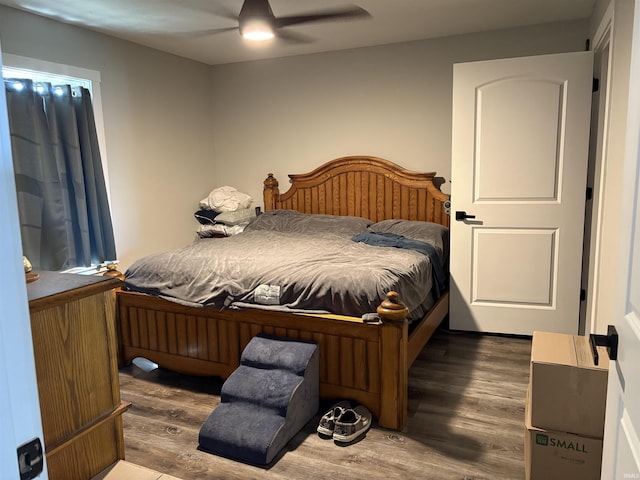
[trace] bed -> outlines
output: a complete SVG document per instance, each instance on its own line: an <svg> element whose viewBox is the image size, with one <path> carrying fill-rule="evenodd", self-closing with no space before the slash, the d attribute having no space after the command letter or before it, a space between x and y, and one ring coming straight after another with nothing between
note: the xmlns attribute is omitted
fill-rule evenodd
<svg viewBox="0 0 640 480"><path fill-rule="evenodd" d="M299 304L302 308L289 311L264 305L245 304L246 298L231 299L222 306L213 301L210 306L194 305L170 297L172 290L146 289L123 289L117 292L119 360L122 366L136 357L144 357L168 369L186 374L228 377L238 366L242 350L255 335L262 334L316 341L320 350L320 396L326 398L350 399L367 406L382 427L401 431L407 422L408 370L433 333L448 313L448 292L445 288L427 302L416 301L407 291L412 287L405 282L397 290L384 292L376 300L379 321L368 322L352 311L325 313L331 309L310 310L304 302ZM288 215L297 218L355 217L368 220L367 225L384 225L402 220L409 224L428 222L448 228L449 218L445 207L448 197L434 183L434 173L420 173L409 171L387 160L366 156L349 156L332 160L306 174L289 175L291 186L285 193L280 194L278 180L270 173L264 181L264 214L257 218L261 222ZM233 242L235 238L206 240L219 249ZM259 229L236 236L264 235L265 241L270 234ZM409 309L403 301L403 289L414 305ZM445 264L447 244L441 258ZM228 302L237 308L225 308ZM425 314L419 308L429 307ZM368 246L352 248L381 248Z"/></svg>

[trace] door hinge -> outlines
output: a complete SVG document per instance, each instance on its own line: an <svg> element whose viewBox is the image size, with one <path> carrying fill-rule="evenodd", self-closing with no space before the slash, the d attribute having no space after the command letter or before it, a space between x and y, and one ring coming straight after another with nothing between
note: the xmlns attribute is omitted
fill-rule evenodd
<svg viewBox="0 0 640 480"><path fill-rule="evenodd" d="M592 91L594 93L598 92L599 90L599 84L600 82L598 78L593 78Z"/></svg>
<svg viewBox="0 0 640 480"><path fill-rule="evenodd" d="M593 188L591 187L587 187L586 190L586 200L592 200L593 196Z"/></svg>
<svg viewBox="0 0 640 480"><path fill-rule="evenodd" d="M581 289L580 292L580 301L585 301L586 299L586 289Z"/></svg>

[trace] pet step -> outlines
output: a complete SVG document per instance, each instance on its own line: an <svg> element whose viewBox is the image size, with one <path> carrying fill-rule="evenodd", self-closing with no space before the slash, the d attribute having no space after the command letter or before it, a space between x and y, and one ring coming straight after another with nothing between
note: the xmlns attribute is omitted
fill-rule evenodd
<svg viewBox="0 0 640 480"><path fill-rule="evenodd" d="M250 340L242 353L240 365L223 384L220 403L203 424L199 433L199 446L202 450L246 463L258 465L268 465L285 446L316 414L319 406L319 351L315 343L259 335Z"/></svg>

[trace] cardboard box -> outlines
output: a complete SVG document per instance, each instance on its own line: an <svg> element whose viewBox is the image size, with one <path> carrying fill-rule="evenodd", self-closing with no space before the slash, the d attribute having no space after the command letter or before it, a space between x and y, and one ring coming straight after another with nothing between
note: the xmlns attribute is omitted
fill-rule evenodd
<svg viewBox="0 0 640 480"><path fill-rule="evenodd" d="M531 425L546 430L566 432L598 438L603 438L609 360L606 348L598 346L599 362L595 365L588 337L535 331L533 335L530 373L531 395Z"/></svg>
<svg viewBox="0 0 640 480"><path fill-rule="evenodd" d="M91 480L167 480L181 480L176 477L167 474L163 474L158 472L123 460L120 460L99 474L93 477Z"/></svg>
<svg viewBox="0 0 640 480"><path fill-rule="evenodd" d="M603 441L599 438L588 437L538 428L531 425L531 403L530 394L528 397L525 419L525 437L524 441L525 465L525 480L567 480L571 479L590 480L600 480Z"/></svg>

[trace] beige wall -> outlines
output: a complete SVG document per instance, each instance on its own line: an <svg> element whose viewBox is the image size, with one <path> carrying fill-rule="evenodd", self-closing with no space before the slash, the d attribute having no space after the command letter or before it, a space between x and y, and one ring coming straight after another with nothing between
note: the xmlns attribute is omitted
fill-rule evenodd
<svg viewBox="0 0 640 480"><path fill-rule="evenodd" d="M142 255L183 245L193 240L195 225L192 214L199 198L207 193L215 170L215 164L210 154L212 144L210 130L211 108L209 66L122 41L118 39L0 6L0 36L3 52L100 71L111 202L118 254L123 268Z"/></svg>
<svg viewBox="0 0 640 480"><path fill-rule="evenodd" d="M334 52L213 67L213 109L212 132L215 139L214 151L219 183L230 183L255 197L261 205L261 181L272 171L280 181L281 192L288 188L287 174L305 172L337 156L363 154L384 157L412 170L433 171L450 181L452 70L453 63L496 58L584 50L588 32L588 21L556 24Z"/></svg>
<svg viewBox="0 0 640 480"><path fill-rule="evenodd" d="M328 53L211 67L99 34L0 6L0 35L4 52L100 71L111 200L118 252L123 268L142 255L183 245L193 240L196 226L192 216L199 200L216 186L230 184L254 196L256 205L262 205L262 180L271 171L280 179L282 192L287 189L286 174L304 172L330 159L349 154L365 154L384 157L413 170L433 170L450 181L451 103L452 64L458 62L494 58L582 50L590 27L586 20Z"/></svg>

